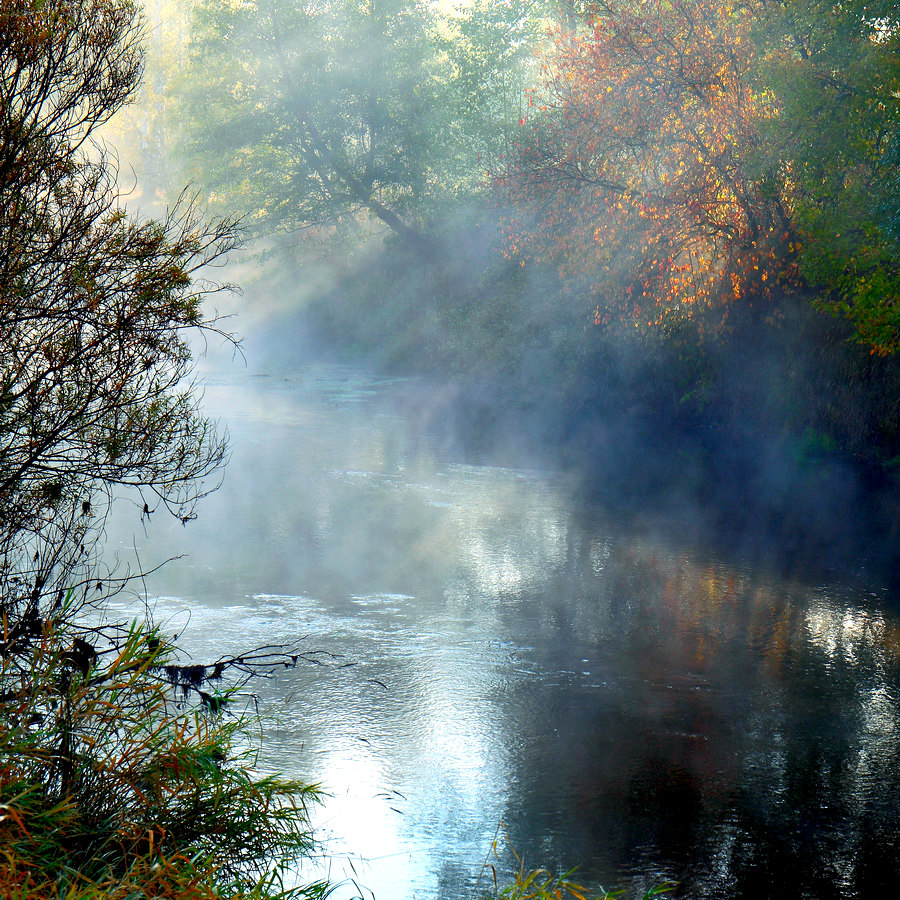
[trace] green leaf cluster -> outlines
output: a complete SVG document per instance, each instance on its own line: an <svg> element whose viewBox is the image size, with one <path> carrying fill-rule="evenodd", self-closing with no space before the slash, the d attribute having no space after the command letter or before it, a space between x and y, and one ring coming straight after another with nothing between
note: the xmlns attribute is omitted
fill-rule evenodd
<svg viewBox="0 0 900 900"><path fill-rule="evenodd" d="M817 305L846 317L854 324L858 339L882 355L900 349L900 237L897 226L900 213L900 17L895 3L858 0L836 3L825 0L790 0L766 5L759 22L758 39L763 52L759 67L760 84L774 95L777 114L762 125L767 141L767 164L780 175L799 238L800 271L818 295Z"/></svg>
<svg viewBox="0 0 900 900"><path fill-rule="evenodd" d="M199 0L194 3L186 69L170 86L180 124L180 155L186 172L220 209L239 212L253 234L267 238L278 232L298 234L309 245L350 237L355 241L384 228L425 255L436 253L429 234L433 221L447 215L454 205L484 193L487 171L512 143L534 65L530 53L541 32L543 4L489 3L484 0L454 6L406 0L338 0L324 4L297 0L259 0L238 4Z"/></svg>
<svg viewBox="0 0 900 900"><path fill-rule="evenodd" d="M7 639L0 655L0 781L0 883L4 896L53 897L181 897L320 896L325 887L318 883L284 893L277 888L287 868L313 848L307 813L320 794L314 785L253 774L254 758L248 734L256 716L224 716L194 709L180 701L165 674L173 653L158 633L135 625L121 632L106 627L87 632L66 621L74 599L71 594L59 614L45 620L24 651L15 652Z"/></svg>

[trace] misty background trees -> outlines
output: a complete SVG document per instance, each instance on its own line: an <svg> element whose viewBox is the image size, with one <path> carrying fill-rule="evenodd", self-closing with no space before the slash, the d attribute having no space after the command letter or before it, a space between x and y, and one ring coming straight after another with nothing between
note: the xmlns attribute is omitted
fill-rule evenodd
<svg viewBox="0 0 900 900"><path fill-rule="evenodd" d="M289 355L297 334L309 337L301 353L322 349L396 370L454 376L462 422L498 433L511 416L525 416L537 445L591 468L604 454L596 444L597 421L614 421L632 436L674 433L691 438L701 458L727 434L776 441L793 460L836 455L883 467L898 456L897 289L898 26L893 3L696 3L418 2L308 3L290 0L224 4L198 1L186 6L152 3L161 45L148 66L167 140L139 148L137 165L190 179L216 210L240 215L258 253L258 319L267 293L281 298L271 346Z"/></svg>

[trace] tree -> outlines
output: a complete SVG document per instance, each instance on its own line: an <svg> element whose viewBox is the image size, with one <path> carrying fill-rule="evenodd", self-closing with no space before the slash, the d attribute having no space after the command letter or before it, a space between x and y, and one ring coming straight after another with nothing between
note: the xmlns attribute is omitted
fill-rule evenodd
<svg viewBox="0 0 900 900"><path fill-rule="evenodd" d="M498 183L519 214L508 226L510 251L553 259L570 285L593 296L598 324L624 318L651 325L704 308L726 318L731 304L757 305L788 290L815 295L815 304L850 318L859 340L883 354L900 346L897 315L898 253L896 229L899 27L894 4L806 2L615 2L589 3L585 27L558 31L517 154Z"/></svg>
<svg viewBox="0 0 900 900"><path fill-rule="evenodd" d="M188 132L189 152L195 152L198 174L213 201L222 200L245 213L248 224L264 234L312 227L328 233L377 220L410 245L424 251L431 249L415 221L414 200L425 193L428 178L426 145L434 136L428 128L432 117L425 53L428 43L423 9L419 4L392 0L317 3L300 0L256 0L242 4L223 4L209 0L197 0L190 63L184 89L184 119L193 125Z"/></svg>
<svg viewBox="0 0 900 900"><path fill-rule="evenodd" d="M852 0L840 3L817 0L791 0L766 5L755 30L760 50L759 77L775 97L776 114L763 124L769 168L782 175L783 190L802 244L799 266L808 283L819 292L818 306L849 318L860 340L882 355L900 348L900 243L897 230L900 112L900 23L896 3Z"/></svg>
<svg viewBox="0 0 900 900"><path fill-rule="evenodd" d="M160 218L167 202L178 196L183 187L178 180L177 163L172 157L177 130L177 118L172 101L172 85L178 81L185 67L191 14L190 4L167 0L144 0L141 5L146 22L143 41L144 55L144 75L134 96L101 131L102 139L114 146L128 194L129 207L138 208L146 215Z"/></svg>
<svg viewBox="0 0 900 900"><path fill-rule="evenodd" d="M734 302L757 303L766 299L774 285L792 277L792 228L789 213L768 173L755 167L754 156L761 148L760 123L773 113L771 97L753 86L752 18L732 4L709 0L639 3L615 0L590 4L585 27L557 31L553 48L544 58L542 85L532 93L532 109L523 125L519 151L497 183L518 217L508 224L509 252L552 260L571 287L588 291L599 324L623 318L645 326L713 307L725 310Z"/></svg>
<svg viewBox="0 0 900 900"><path fill-rule="evenodd" d="M34 600L52 594L51 584L68 588L84 566L82 545L102 519L103 505L116 487L136 487L153 508L159 502L181 518L190 518L204 481L223 461L226 447L198 412L195 396L182 387L191 363L185 332L217 328L203 313L201 303L214 286L192 280L198 270L216 260L235 244L233 227L227 220L207 227L189 202L183 202L162 222L131 220L119 202L111 160L103 147L89 145L91 134L130 98L140 74L139 20L131 3L96 0L85 4L48 3L34 11L28 3L6 4L2 12L0 166L3 189L0 211L0 338L3 348L0 376L0 545L4 560L0 584L6 617L34 608Z"/></svg>
<svg viewBox="0 0 900 900"><path fill-rule="evenodd" d="M111 156L91 138L133 95L142 72L141 20L131 0L8 0L0 10L0 801L0 884L4 895L88 897L97 895L214 896L216 887L263 880L275 860L306 845L306 803L316 792L290 782L254 781L233 747L236 727L211 717L228 699L227 681L217 690L208 682L285 662L276 647L207 668L179 665L176 650L149 626L122 627L101 621L102 599L127 584L127 575L102 568L98 542L112 497L131 490L145 517L162 507L187 522L225 457L226 445L202 416L187 381L192 366L187 333L220 334L216 321L205 316L201 303L217 287L200 279L200 270L221 258L236 242L231 222L204 222L190 201L181 201L163 221L132 220L119 199ZM206 702L206 711L183 706L187 696Z"/></svg>
<svg viewBox="0 0 900 900"><path fill-rule="evenodd" d="M481 199L485 174L504 151L522 111L522 94L546 3L461 3L457 7L414 0L337 0L323 4L296 0L261 0L237 5L200 0L195 5L189 68L177 89L189 175L217 201L244 212L247 225L259 236L304 231L320 240L349 232L358 238L386 228L422 257L440 259L432 232L462 204Z"/></svg>
<svg viewBox="0 0 900 900"><path fill-rule="evenodd" d="M435 157L445 195L470 201L484 192L487 174L511 150L517 137L518 123L525 111L525 91L532 83L537 70L534 52L543 39L552 3L492 2L488 0L474 0L436 20L433 27L435 60L436 96L447 120L440 137L445 142L443 158Z"/></svg>

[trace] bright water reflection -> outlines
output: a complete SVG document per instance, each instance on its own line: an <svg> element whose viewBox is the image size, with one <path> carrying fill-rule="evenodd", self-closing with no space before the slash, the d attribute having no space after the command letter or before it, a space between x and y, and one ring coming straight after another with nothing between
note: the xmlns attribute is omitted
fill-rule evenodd
<svg viewBox="0 0 900 900"><path fill-rule="evenodd" d="M124 508L110 531L112 548L128 559L135 543L143 562L188 553L147 581L159 617L199 661L264 643L286 643L336 654L329 665L298 667L259 687L274 721L264 740L266 766L322 782L333 793L319 820L332 842L334 877L354 879L384 899L463 897L501 821L531 863L567 868L580 863L582 879L597 883L677 879L689 897L873 897L900 875L899 622L881 597L824 585L792 583L682 544L676 524L668 534L629 527L602 510L580 510L563 479L545 474L459 464L446 460L396 404L408 386L368 380L340 368L312 368L292 377L227 377L210 383L206 404L228 422L235 449L223 489L206 501L200 520L184 528L156 517L145 535L137 509Z"/></svg>

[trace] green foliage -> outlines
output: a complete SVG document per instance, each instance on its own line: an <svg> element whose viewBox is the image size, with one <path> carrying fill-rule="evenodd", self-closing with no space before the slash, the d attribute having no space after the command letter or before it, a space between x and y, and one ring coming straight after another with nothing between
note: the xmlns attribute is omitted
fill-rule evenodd
<svg viewBox="0 0 900 900"><path fill-rule="evenodd" d="M192 126L185 135L192 170L214 200L247 214L248 224L261 233L307 227L343 231L369 216L379 219L403 237L414 241L417 233L407 221L415 199L426 193L433 104L424 54L428 45L423 8L419 4L384 0L320 4L291 0L259 0L241 5L199 0L195 6L189 67L181 84L182 120Z"/></svg>
<svg viewBox="0 0 900 900"><path fill-rule="evenodd" d="M173 80L183 67L190 15L190 4L174 0L146 0L141 5L147 21L142 33L144 76L132 99L102 130L103 139L113 146L128 194L129 206L140 208L145 215L160 216L182 189L177 170L171 158L173 140L178 131L177 117L169 94Z"/></svg>
<svg viewBox="0 0 900 900"><path fill-rule="evenodd" d="M355 241L385 227L419 253L436 260L441 254L430 240L431 221L453 213L454 204L482 192L484 174L507 146L522 106L531 45L540 29L539 5L473 3L454 8L411 0L352 0L323 4L292 0L261 0L240 4L196 0L187 69L176 85L187 173L208 192L213 202L242 213L253 234L267 236L283 231L312 246L350 237Z"/></svg>
<svg viewBox="0 0 900 900"><path fill-rule="evenodd" d="M519 121L528 108L526 92L537 73L538 64L533 49L544 39L546 3L497 3L490 0L477 0L436 20L431 27L434 38L433 60L430 67L436 78L436 92L445 122L442 135L444 158L436 157L435 171L442 194L468 198L483 192L486 186L486 175L512 148L518 136Z"/></svg>
<svg viewBox="0 0 900 900"><path fill-rule="evenodd" d="M896 229L898 204L897 145L900 122L900 24L895 3L848 2L838 4L815 0L791 0L783 4L768 4L759 23L759 41L765 51L759 65L761 85L775 95L778 114L765 124L767 166L784 174L784 187L799 237L801 272L821 294L816 304L850 319L860 340L882 355L900 348L900 246Z"/></svg>
<svg viewBox="0 0 900 900"><path fill-rule="evenodd" d="M200 690L205 672L178 665L172 649L150 628L105 625L103 600L129 583L129 573L110 572L100 561L100 538L113 496L132 490L145 518L161 506L185 522L225 457L225 445L199 411L197 398L183 385L192 368L187 333L219 333L201 303L217 286L196 280L198 272L235 246L232 222L206 223L191 202L182 200L162 221L134 220L121 205L113 162L92 140L101 126L134 96L142 68L141 20L131 0L46 1L12 0L0 8L0 399L0 895L33 898L273 896L288 865L310 849L308 808L319 792L303 783L255 777L247 727L255 720L211 715L231 698L235 684L216 695ZM217 662L212 675L248 670L245 662ZM319 884L293 893L319 897L326 888ZM188 706L186 694L207 701L207 709Z"/></svg>
<svg viewBox="0 0 900 900"><path fill-rule="evenodd" d="M313 848L308 823L308 807L320 797L316 788L296 781L255 777L247 731L256 717L218 715L193 708L179 699L167 674L175 657L156 632L133 626L125 632L110 627L87 630L70 625L71 596L59 616L48 618L25 647L0 655L0 837L4 850L0 860L0 881L4 896L54 897L111 896L269 896L288 866ZM321 884L288 892L297 897L319 896ZM110 651L93 649L109 643Z"/></svg>
<svg viewBox="0 0 900 900"><path fill-rule="evenodd" d="M571 879L575 869L561 876L555 876L545 868L529 869L510 844L509 851L515 860L516 866L511 883L500 886L496 868L493 863L485 863L485 867L489 867L493 877L494 887L491 893L483 895L484 900L563 900L568 897L577 900L614 900L625 893L625 888L608 891L601 888L598 894L589 894L586 888ZM642 900L649 900L671 891L677 886L673 882L664 882L651 888L643 894ZM491 854L499 860L498 843L496 837L491 846Z"/></svg>

